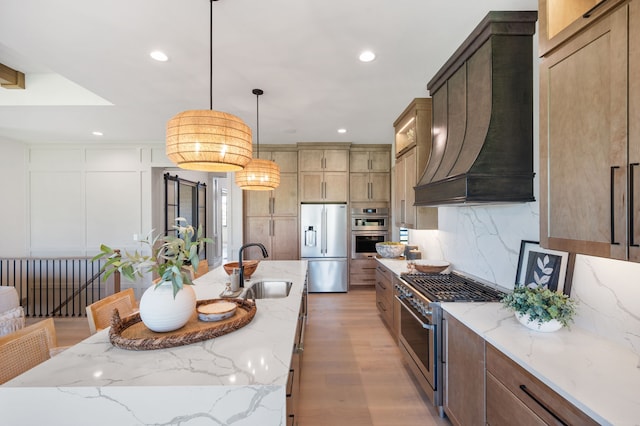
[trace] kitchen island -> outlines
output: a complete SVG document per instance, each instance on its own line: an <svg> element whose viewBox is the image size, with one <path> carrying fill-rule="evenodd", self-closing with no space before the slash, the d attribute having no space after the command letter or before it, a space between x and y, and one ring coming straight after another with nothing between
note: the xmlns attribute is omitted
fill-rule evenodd
<svg viewBox="0 0 640 426"><path fill-rule="evenodd" d="M307 261L261 261L251 280L246 282L245 288L262 279L285 279L293 283L289 296L281 299L261 299L256 301L257 311L253 320L246 326L227 335L201 342L169 349L134 351L117 348L109 343L108 330L101 331L0 387L0 420L5 425L111 425L186 424L286 425L286 389L294 340L307 269ZM199 300L217 298L224 288L227 276L221 266L196 279L194 289Z"/></svg>

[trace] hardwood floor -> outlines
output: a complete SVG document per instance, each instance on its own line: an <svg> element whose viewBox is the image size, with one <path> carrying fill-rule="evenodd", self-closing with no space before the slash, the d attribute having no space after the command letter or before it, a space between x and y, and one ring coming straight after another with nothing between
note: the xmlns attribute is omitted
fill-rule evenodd
<svg viewBox="0 0 640 426"><path fill-rule="evenodd" d="M379 426L426 425L450 425L449 421L441 418L423 393L417 388L403 363L401 354L394 340L378 314L375 304L375 289L353 290L346 294L324 294L314 293L309 295L309 313L302 364L299 424L303 426L346 425L352 426L369 425Z"/></svg>
<svg viewBox="0 0 640 426"><path fill-rule="evenodd" d="M437 412L422 392L418 389L403 363L398 347L375 309L375 289L362 289L343 294L329 294L313 293L309 295L309 320L305 335L305 348L302 360L301 391L299 417L299 426L411 426L450 425L449 420L439 418ZM59 346L72 345L89 336L89 326L86 318L55 318ZM28 318L27 324L38 322L41 318Z"/></svg>

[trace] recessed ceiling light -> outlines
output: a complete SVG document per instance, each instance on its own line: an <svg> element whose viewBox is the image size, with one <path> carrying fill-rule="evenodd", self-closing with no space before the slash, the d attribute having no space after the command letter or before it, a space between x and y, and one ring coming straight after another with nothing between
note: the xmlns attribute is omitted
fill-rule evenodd
<svg viewBox="0 0 640 426"><path fill-rule="evenodd" d="M150 54L150 55L153 59L157 61L164 62L168 61L168 57L164 52L160 51L152 51Z"/></svg>
<svg viewBox="0 0 640 426"><path fill-rule="evenodd" d="M376 56L372 51L363 51L359 56L359 60L363 62L370 62L374 60Z"/></svg>
<svg viewBox="0 0 640 426"><path fill-rule="evenodd" d="M347 132L347 130L343 128L341 128L337 130L339 134L340 133L343 134Z"/></svg>
<svg viewBox="0 0 640 426"><path fill-rule="evenodd" d="M91 133L95 136L103 136L103 133L99 131L94 131Z"/></svg>

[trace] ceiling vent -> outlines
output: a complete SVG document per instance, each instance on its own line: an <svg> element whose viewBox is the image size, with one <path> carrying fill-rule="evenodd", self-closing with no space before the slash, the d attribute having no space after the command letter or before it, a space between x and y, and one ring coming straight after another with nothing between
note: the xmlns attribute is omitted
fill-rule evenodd
<svg viewBox="0 0 640 426"><path fill-rule="evenodd" d="M537 15L536 11L494 12L489 13L427 85L433 101L432 148L429 160L415 191L415 206L426 206L524 202L534 201L533 190L533 37Z"/></svg>

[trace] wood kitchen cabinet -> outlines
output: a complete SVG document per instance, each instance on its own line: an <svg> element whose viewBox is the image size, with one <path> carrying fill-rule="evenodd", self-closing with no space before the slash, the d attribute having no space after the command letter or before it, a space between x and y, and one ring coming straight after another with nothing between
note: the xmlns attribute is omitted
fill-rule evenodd
<svg viewBox="0 0 640 426"><path fill-rule="evenodd" d="M273 191L243 191L244 203L244 243L259 242L265 245L269 254L269 259L276 260L294 260L299 258L298 232L291 232L292 229L298 230L298 196L297 151L288 147L281 147L277 145L270 146L271 151L262 150L260 158L269 159L276 162L280 168L280 185ZM262 255L258 248L250 247L245 253L246 259L261 259Z"/></svg>
<svg viewBox="0 0 640 426"><path fill-rule="evenodd" d="M431 98L415 98L394 123L395 135L395 148L396 156L394 176L393 207L394 222L396 226L414 229L437 229L438 211L437 207L415 207L415 193L414 189L425 169L431 150L431 113L432 109Z"/></svg>
<svg viewBox="0 0 640 426"><path fill-rule="evenodd" d="M392 280L393 274L390 269L379 263L378 262L376 269L376 280L375 284L376 288L376 304L383 320L390 329L393 329L393 289Z"/></svg>
<svg viewBox="0 0 640 426"><path fill-rule="evenodd" d="M389 203L390 199L390 169L391 145L366 145L362 147L352 147L350 154L350 202L370 201L383 202Z"/></svg>
<svg viewBox="0 0 640 426"><path fill-rule="evenodd" d="M359 259L350 259L349 266L349 283L350 287L367 286L373 286L376 282L376 273L377 261L373 258Z"/></svg>
<svg viewBox="0 0 640 426"><path fill-rule="evenodd" d="M640 127L637 118L639 114L640 85L637 78L629 78L640 74L640 0L633 0L613 8L615 1L602 9L586 24L581 22L581 31L562 40L541 62L540 75L540 193L540 239L542 247L624 260L640 261L640 214L638 208L640 180ZM540 2L546 9L551 2ZM550 20L544 14L541 23Z"/></svg>
<svg viewBox="0 0 640 426"><path fill-rule="evenodd" d="M595 421L544 384L491 345L486 344L486 424L494 426L514 424L514 419L518 419L518 425L598 425Z"/></svg>
<svg viewBox="0 0 640 426"><path fill-rule="evenodd" d="M594 21L620 4L624 0L539 0L539 50L541 56L548 53L584 28L590 25Z"/></svg>
<svg viewBox="0 0 640 426"><path fill-rule="evenodd" d="M485 425L485 419L485 340L480 336L446 312L443 315L444 339L444 411L454 425ZM512 422L517 417L511 417Z"/></svg>
<svg viewBox="0 0 640 426"><path fill-rule="evenodd" d="M300 149L298 153L299 165L299 202L348 202L349 177L349 149ZM317 147L322 144L313 144Z"/></svg>

